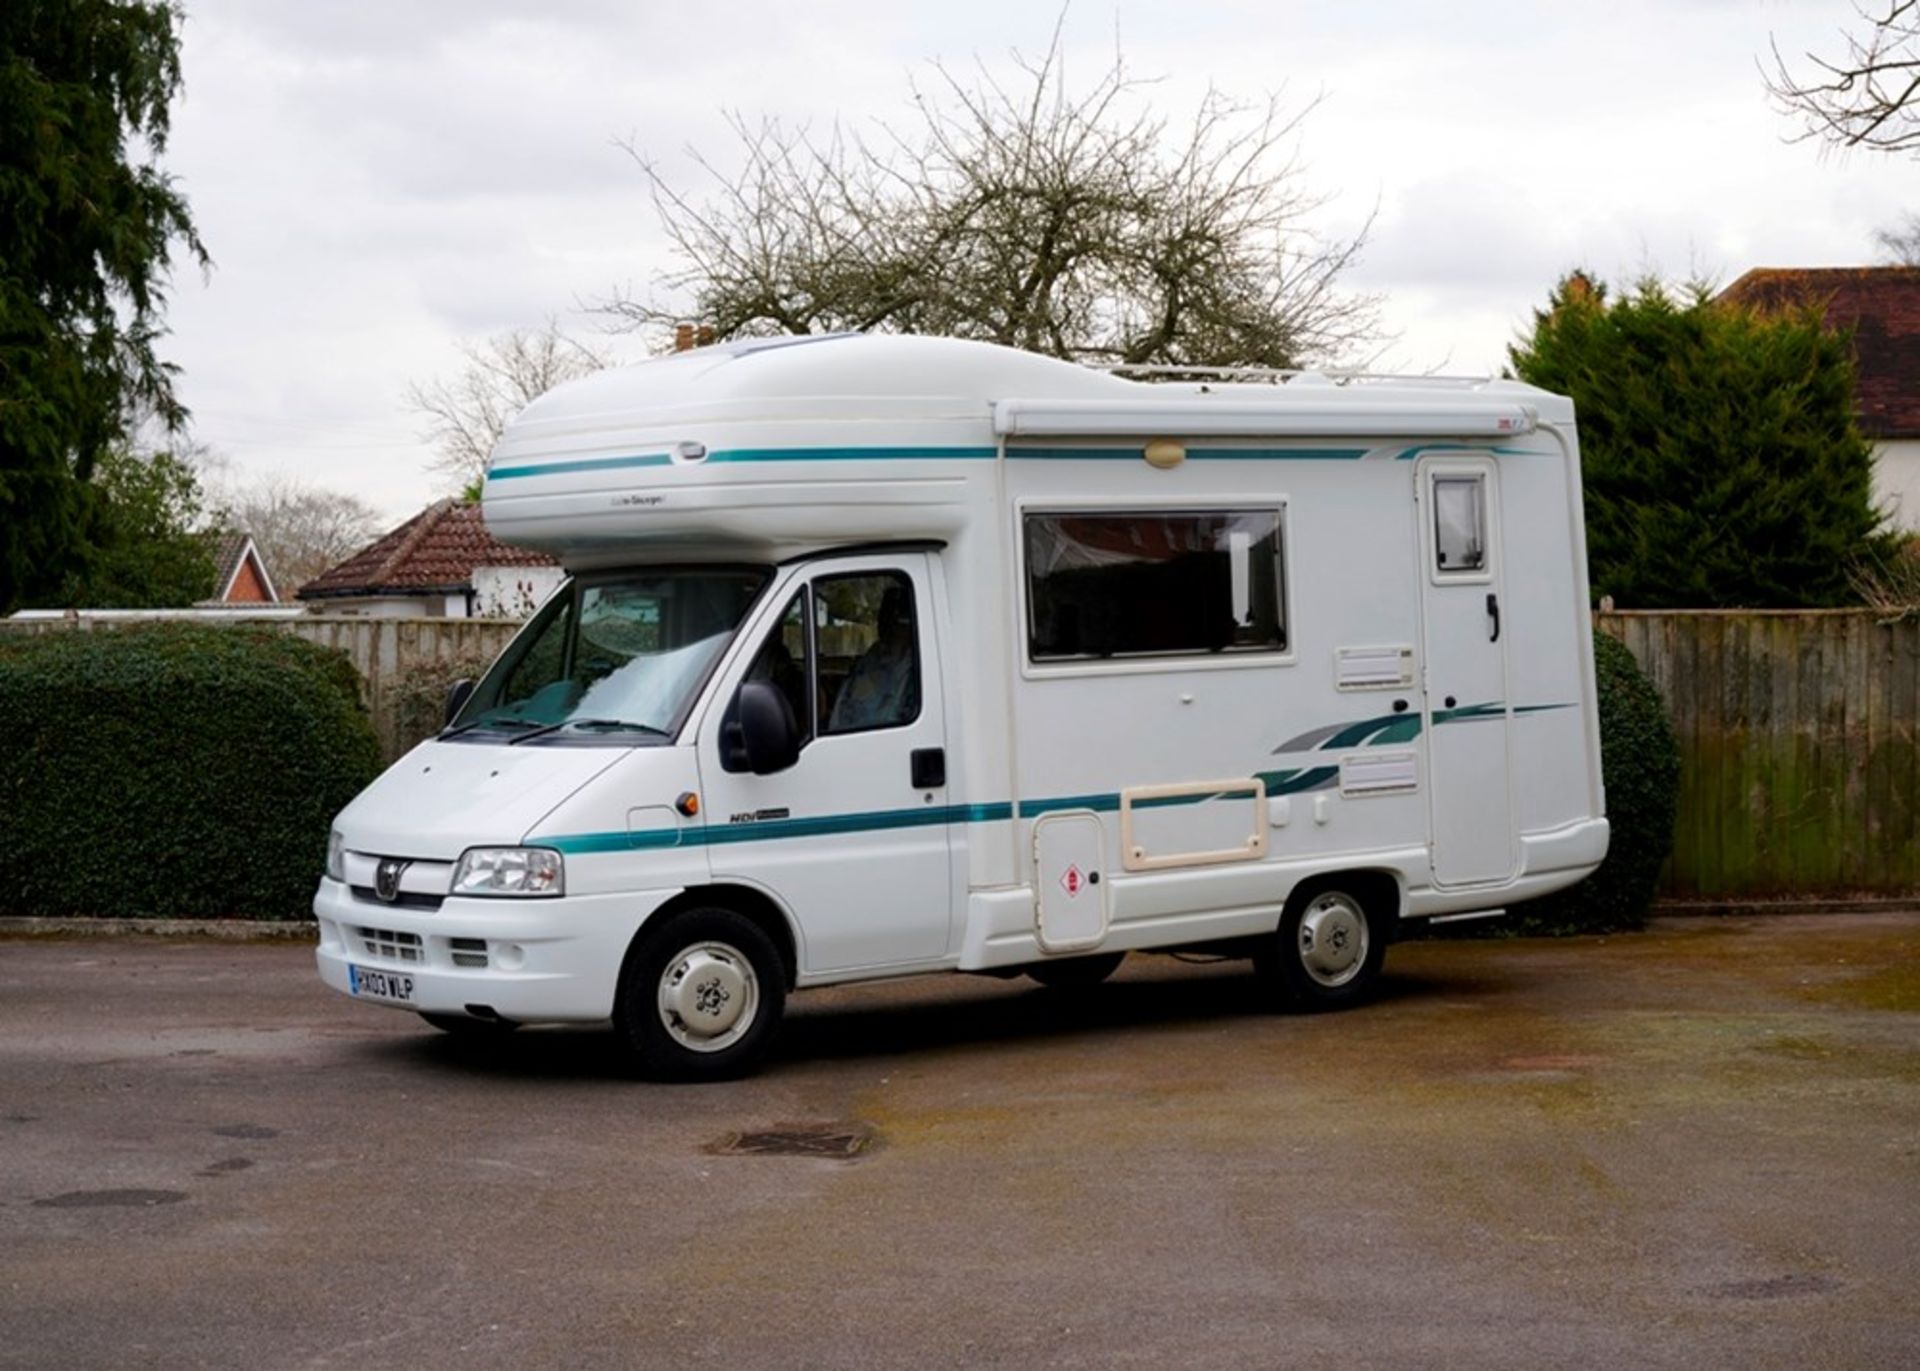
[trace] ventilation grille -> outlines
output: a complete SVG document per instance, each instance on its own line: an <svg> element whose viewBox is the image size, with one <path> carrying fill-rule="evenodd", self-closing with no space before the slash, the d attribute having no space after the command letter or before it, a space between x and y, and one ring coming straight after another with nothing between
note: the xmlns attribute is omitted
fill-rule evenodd
<svg viewBox="0 0 1920 1371"><path fill-rule="evenodd" d="M356 931L369 956L408 963L418 963L424 960L421 937L414 933L362 927Z"/></svg>
<svg viewBox="0 0 1920 1371"><path fill-rule="evenodd" d="M391 901L382 901L373 887L356 885L349 887L355 899L371 905L380 905L426 911L438 911L446 898L442 895L402 891Z"/></svg>
<svg viewBox="0 0 1920 1371"><path fill-rule="evenodd" d="M453 964L457 967L475 969L485 969L488 965L487 943L484 939L451 938L449 942Z"/></svg>

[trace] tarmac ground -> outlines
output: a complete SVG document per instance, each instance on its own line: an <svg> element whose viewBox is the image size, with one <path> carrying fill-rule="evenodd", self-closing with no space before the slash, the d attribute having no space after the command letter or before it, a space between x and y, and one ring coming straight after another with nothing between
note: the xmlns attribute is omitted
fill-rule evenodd
<svg viewBox="0 0 1920 1371"><path fill-rule="evenodd" d="M0 941L0 1366L1367 1366L1920 1366L1920 912L1659 920L1647 932L1603 939L1411 942L1392 949L1381 996L1363 1008L1316 1017L1272 1013L1245 967L1134 955L1109 984L1079 997L995 979L946 976L798 994L769 1067L738 1084L669 1088L628 1080L608 1033L527 1030L494 1045L452 1040L404 1014L353 1004L321 987L307 947L118 939Z"/></svg>

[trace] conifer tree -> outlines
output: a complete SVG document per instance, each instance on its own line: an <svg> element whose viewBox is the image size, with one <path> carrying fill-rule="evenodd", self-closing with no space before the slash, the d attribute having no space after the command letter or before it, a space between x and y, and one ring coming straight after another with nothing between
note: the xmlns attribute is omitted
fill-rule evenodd
<svg viewBox="0 0 1920 1371"><path fill-rule="evenodd" d="M1648 279L1618 298L1577 272L1560 283L1528 334L1508 350L1514 372L1522 379L1573 398L1579 427L1592 593L1627 607L1786 607L1851 603L1849 571L1884 542L1871 492L1872 450L1854 425L1852 340L1825 329L1815 305L1764 312L1716 300L1697 283L1677 294Z"/></svg>

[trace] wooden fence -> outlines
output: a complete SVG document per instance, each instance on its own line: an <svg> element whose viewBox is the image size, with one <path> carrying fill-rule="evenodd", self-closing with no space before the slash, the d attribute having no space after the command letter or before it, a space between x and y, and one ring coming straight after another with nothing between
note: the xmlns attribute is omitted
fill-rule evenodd
<svg viewBox="0 0 1920 1371"><path fill-rule="evenodd" d="M1920 885L1920 618L1888 621L1868 611L1643 611L1600 614L1596 626L1624 642L1657 685L1668 705L1683 761L1674 853L1663 877L1664 894L1676 897L1767 897L1912 892Z"/></svg>
<svg viewBox="0 0 1920 1371"><path fill-rule="evenodd" d="M490 662L523 624L513 620L442 618L388 618L338 615L302 617L274 622L277 627L315 643L341 651L353 662L366 684L367 702L387 759L396 759L438 722L439 691L430 689L422 699L420 674L431 663Z"/></svg>
<svg viewBox="0 0 1920 1371"><path fill-rule="evenodd" d="M1623 641L1651 676L1667 702L1683 760L1674 852L1663 878L1665 894L1686 899L1913 892L1920 889L1920 619L1887 622L1869 611L1631 611L1597 615L1597 627ZM426 663L492 658L520 626L512 621L303 616L266 622L346 654L360 671L381 743L392 758L411 741L406 685Z"/></svg>

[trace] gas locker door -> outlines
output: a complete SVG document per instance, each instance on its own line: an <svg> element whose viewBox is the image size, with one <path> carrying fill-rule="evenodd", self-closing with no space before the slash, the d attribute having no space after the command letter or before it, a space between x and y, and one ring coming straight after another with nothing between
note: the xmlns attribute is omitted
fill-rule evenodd
<svg viewBox="0 0 1920 1371"><path fill-rule="evenodd" d="M1422 458L1416 466L1421 556L1422 626L1433 872L1437 885L1460 886L1502 882L1515 874L1518 854L1511 783L1511 704L1507 694L1508 635L1502 616L1503 567L1499 535L1498 469L1493 459L1456 454Z"/></svg>
<svg viewBox="0 0 1920 1371"><path fill-rule="evenodd" d="M1109 884L1103 875L1105 845L1103 825L1098 814L1088 809L1049 813L1036 820L1032 828L1037 936L1042 949L1051 952L1096 948L1107 932Z"/></svg>

